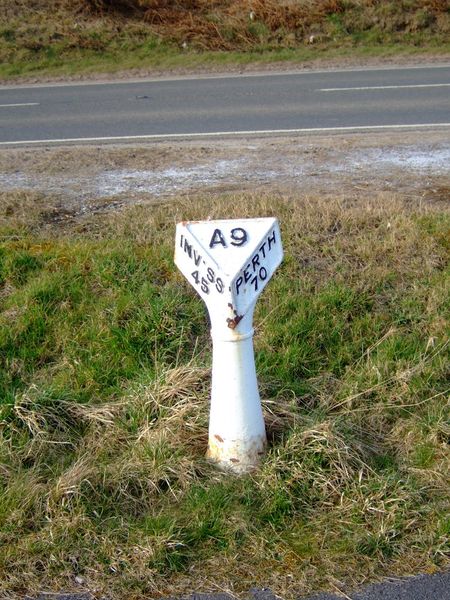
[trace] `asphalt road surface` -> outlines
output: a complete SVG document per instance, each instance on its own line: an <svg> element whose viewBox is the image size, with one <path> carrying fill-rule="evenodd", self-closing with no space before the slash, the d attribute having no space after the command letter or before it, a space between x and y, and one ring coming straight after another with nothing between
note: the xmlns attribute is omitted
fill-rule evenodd
<svg viewBox="0 0 450 600"><path fill-rule="evenodd" d="M345 592L338 595L332 594L319 594L298 600L411 600L450 600L450 571L430 575L422 575L412 578L386 582L369 586L357 593ZM95 600L90 593L82 593L52 594L47 592L36 597L26 597L25 600ZM186 599L191 600L234 600L233 596L224 593L214 594L198 594L194 593ZM268 590L255 589L249 591L248 600L281 600ZM107 600L107 598L100 598L100 600Z"/></svg>
<svg viewBox="0 0 450 600"><path fill-rule="evenodd" d="M37 144L41 143L100 142L223 136L242 134L322 132L383 129L450 128L450 65L288 73L194 77L101 83L65 84L0 87L0 146Z"/></svg>

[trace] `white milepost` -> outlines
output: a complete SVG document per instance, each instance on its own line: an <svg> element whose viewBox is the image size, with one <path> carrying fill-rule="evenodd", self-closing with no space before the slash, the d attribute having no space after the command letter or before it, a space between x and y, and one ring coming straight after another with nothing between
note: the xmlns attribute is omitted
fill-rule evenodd
<svg viewBox="0 0 450 600"><path fill-rule="evenodd" d="M283 258L283 253L278 221L274 217L257 219L223 220L179 223L176 228L175 263L205 302L210 316L213 347L212 382L208 456L220 465L239 473L246 472L257 466L265 452L267 442L255 368L253 344L253 313L257 299Z"/></svg>

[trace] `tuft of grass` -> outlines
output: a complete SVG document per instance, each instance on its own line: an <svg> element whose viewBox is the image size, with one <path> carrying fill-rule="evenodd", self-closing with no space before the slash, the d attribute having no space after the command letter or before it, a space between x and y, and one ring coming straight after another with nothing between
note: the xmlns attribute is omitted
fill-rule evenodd
<svg viewBox="0 0 450 600"><path fill-rule="evenodd" d="M152 206L142 205L68 226L49 219L45 199L20 193L0 203L0 592L19 595L56 588L68 591L82 588L117 598L181 594L193 590L227 589L239 595L255 585L270 587L287 598L335 585L336 579L352 586L381 576L444 568L449 557L449 343L448 339L450 214L446 206L384 193L372 199L251 195L184 198ZM278 215L286 258L257 305L255 343L259 381L270 446L260 470L241 478L219 472L206 459L210 366L210 345L205 307L172 264L174 225L176 221L211 218Z"/></svg>

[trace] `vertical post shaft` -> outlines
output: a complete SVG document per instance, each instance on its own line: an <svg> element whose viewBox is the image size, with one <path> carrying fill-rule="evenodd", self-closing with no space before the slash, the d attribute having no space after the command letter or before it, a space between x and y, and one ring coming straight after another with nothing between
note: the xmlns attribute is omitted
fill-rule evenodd
<svg viewBox="0 0 450 600"><path fill-rule="evenodd" d="M222 467L240 473L250 471L258 465L265 452L267 441L257 381L254 357L252 320L253 310L250 310L236 329L224 332L223 328L212 329L213 353L211 403L208 456Z"/></svg>

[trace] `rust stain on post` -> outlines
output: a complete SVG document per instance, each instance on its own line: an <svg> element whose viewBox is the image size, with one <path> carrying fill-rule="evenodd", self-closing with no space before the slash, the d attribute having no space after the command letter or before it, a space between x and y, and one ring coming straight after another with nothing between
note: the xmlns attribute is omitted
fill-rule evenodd
<svg viewBox="0 0 450 600"><path fill-rule="evenodd" d="M230 329L235 329L236 327L243 318L244 315L238 315L237 311L236 311L231 303L228 303L228 307L232 310L234 314L234 318L228 318L226 319L227 325Z"/></svg>
<svg viewBox="0 0 450 600"><path fill-rule="evenodd" d="M235 329L239 322L243 319L243 315L237 315L232 319L233 318L228 318L226 319L227 325L230 329Z"/></svg>
<svg viewBox="0 0 450 600"><path fill-rule="evenodd" d="M184 221L176 226L175 263L186 278L204 300L208 309L213 347L211 398L211 406L207 456L221 468L237 474L250 472L260 464L266 448L267 440L257 381L253 345L253 313L256 301L282 260L283 254L278 220L272 217L259 219L230 219L199 221Z"/></svg>
<svg viewBox="0 0 450 600"><path fill-rule="evenodd" d="M220 468L238 473L247 473L252 471L259 465L264 454L267 442L265 435L258 436L244 447L240 441L226 439L217 434L212 434L209 439L207 457L218 464Z"/></svg>

